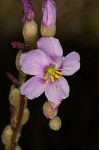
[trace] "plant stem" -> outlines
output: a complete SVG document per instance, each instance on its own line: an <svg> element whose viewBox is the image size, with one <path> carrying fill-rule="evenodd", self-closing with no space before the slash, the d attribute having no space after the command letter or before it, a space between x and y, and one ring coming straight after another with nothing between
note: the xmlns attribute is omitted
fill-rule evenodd
<svg viewBox="0 0 99 150"><path fill-rule="evenodd" d="M23 116L23 112L25 104L25 96L21 95L20 105L19 110L18 119L17 120L16 127L13 127L12 131L13 129L13 132L11 142L11 150L15 150L17 143L17 137L19 131L20 131L22 116Z"/></svg>

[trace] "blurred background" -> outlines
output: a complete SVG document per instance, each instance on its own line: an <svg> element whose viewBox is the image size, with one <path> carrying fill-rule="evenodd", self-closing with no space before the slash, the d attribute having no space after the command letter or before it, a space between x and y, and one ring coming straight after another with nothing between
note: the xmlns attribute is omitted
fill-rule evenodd
<svg viewBox="0 0 99 150"><path fill-rule="evenodd" d="M23 127L22 131L22 135L20 139L19 143L23 150L55 150L59 149L64 150L99 150L99 97L98 99L99 91L99 52L99 0L56 0L57 10L57 32L56 36L60 41L63 47L64 51L64 56L72 51L76 51L80 54L81 58L81 69L76 73L72 76L66 77L69 83L71 89L69 98L63 100L59 108L58 116L62 119L62 128L57 132L50 129L48 125L48 120L44 116L42 111L42 107L46 99L44 95L32 101L28 101L28 106L30 110L30 118L27 124ZM11 84L10 80L6 76L6 71L10 72L17 77L18 72L17 72L14 61L17 53L17 49L12 49L11 42L17 40L23 42L22 31L23 25L21 21L21 13L23 9L21 2L21 0L0 0L0 137L4 127L9 123L10 116L9 107L9 102L8 97ZM38 28L40 29L40 22L42 17L41 10L41 0L32 0L33 5L35 10L35 18L38 24ZM0 139L0 150L3 150L3 145Z"/></svg>

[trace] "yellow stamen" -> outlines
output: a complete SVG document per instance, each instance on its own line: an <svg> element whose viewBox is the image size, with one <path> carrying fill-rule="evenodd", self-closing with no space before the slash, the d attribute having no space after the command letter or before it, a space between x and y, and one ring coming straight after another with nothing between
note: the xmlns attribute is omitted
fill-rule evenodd
<svg viewBox="0 0 99 150"><path fill-rule="evenodd" d="M44 80L47 80L48 78L48 73L44 76Z"/></svg>
<svg viewBox="0 0 99 150"><path fill-rule="evenodd" d="M55 72L52 72L52 75L55 75Z"/></svg>
<svg viewBox="0 0 99 150"><path fill-rule="evenodd" d="M50 76L51 81L54 82L55 81L54 76Z"/></svg>
<svg viewBox="0 0 99 150"><path fill-rule="evenodd" d="M55 78L60 79L60 76L56 74L55 73Z"/></svg>
<svg viewBox="0 0 99 150"><path fill-rule="evenodd" d="M62 75L62 72L56 70L55 73L61 75Z"/></svg>
<svg viewBox="0 0 99 150"><path fill-rule="evenodd" d="M55 66L51 65L53 66L51 66L47 68L46 67L45 73L46 73L44 77L44 79L46 82L44 85L44 87L47 87L48 85L48 80L50 79L52 83L55 82L55 78L60 79L60 77L62 74L63 73L59 70L56 70ZM56 90L59 90L59 88L57 89L56 87Z"/></svg>

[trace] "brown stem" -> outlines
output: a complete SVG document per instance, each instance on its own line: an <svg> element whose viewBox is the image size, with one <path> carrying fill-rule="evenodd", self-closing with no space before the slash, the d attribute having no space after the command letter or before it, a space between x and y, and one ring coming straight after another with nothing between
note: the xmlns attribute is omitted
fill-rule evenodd
<svg viewBox="0 0 99 150"><path fill-rule="evenodd" d="M21 95L20 105L18 117L16 125L17 126L12 129L13 131L11 142L11 150L15 150L17 143L16 139L17 139L18 132L19 132L22 118L24 108L25 102L25 96Z"/></svg>

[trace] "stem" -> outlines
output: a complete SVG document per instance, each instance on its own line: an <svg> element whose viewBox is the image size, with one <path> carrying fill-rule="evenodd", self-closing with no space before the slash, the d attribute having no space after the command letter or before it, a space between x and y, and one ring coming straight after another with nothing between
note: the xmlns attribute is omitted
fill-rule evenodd
<svg viewBox="0 0 99 150"><path fill-rule="evenodd" d="M13 131L11 142L11 150L15 150L17 143L16 138L17 140L17 135L20 129L21 122L24 108L25 102L25 98L24 100L25 96L21 95L20 106L19 110L18 119L16 125L17 126L12 129Z"/></svg>

